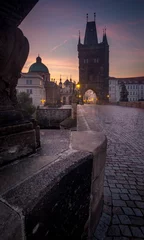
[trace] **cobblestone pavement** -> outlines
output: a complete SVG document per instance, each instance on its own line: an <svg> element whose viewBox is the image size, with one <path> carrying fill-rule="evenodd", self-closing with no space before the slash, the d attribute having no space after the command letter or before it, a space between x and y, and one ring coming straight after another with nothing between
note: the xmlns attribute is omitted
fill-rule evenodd
<svg viewBox="0 0 144 240"><path fill-rule="evenodd" d="M127 239L133 240L144 239L144 110L140 109L115 106L99 106L86 105L78 107L84 116L84 124L87 123L87 127L91 130L103 131L107 136L108 140L107 159L105 173L104 198L104 207L102 217L94 235L93 240L129 240Z"/></svg>

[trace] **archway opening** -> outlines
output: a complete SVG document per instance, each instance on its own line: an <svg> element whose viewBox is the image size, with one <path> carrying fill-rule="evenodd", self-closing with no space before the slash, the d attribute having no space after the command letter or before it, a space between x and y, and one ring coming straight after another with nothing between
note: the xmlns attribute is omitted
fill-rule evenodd
<svg viewBox="0 0 144 240"><path fill-rule="evenodd" d="M86 104L96 104L97 100L97 98L96 93L92 90L90 89L86 91L83 97L83 102Z"/></svg>

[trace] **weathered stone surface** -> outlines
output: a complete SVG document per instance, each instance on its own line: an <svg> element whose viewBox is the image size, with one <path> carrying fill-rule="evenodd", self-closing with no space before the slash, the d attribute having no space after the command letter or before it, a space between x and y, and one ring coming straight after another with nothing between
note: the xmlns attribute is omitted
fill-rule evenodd
<svg viewBox="0 0 144 240"><path fill-rule="evenodd" d="M1 145L0 154L0 165L6 164L7 163L11 161L27 155L35 152L36 148L36 137L35 130L30 130L28 131L22 132L14 134L3 136L0 137L0 147Z"/></svg>
<svg viewBox="0 0 144 240"><path fill-rule="evenodd" d="M7 205L7 204L1 201L0 202L0 239L3 240L19 240L23 240L23 224L22 220L23 221L20 216L15 210L8 206Z"/></svg>
<svg viewBox="0 0 144 240"><path fill-rule="evenodd" d="M98 221L101 214L103 202L104 165L105 159L103 159L99 173L95 176L92 170L93 167L97 162L100 156L105 157L103 153L106 149L99 146L97 141L94 149L91 148L89 152L87 147L87 149L78 148L78 146L73 144L74 140L70 131L58 130L42 130L41 135L43 140L42 143L43 148L39 150L36 154L28 158L5 167L0 170L1 179L0 190L1 198L16 209L20 209L25 219L26 227L25 225L27 239L36 239L48 237L52 239L60 237L83 237L83 240L89 234L91 234L92 228ZM104 222L110 218L104 217ZM98 146L99 151L95 151ZM82 131L79 134L83 136ZM102 155L98 154L102 151ZM93 198L93 201L89 201Z"/></svg>
<svg viewBox="0 0 144 240"><path fill-rule="evenodd" d="M38 109L36 113L38 124L39 124L41 128L52 128L56 127L58 128L60 127L60 123L66 119L67 118L71 116L71 109L67 109L53 108L49 108L47 109Z"/></svg>

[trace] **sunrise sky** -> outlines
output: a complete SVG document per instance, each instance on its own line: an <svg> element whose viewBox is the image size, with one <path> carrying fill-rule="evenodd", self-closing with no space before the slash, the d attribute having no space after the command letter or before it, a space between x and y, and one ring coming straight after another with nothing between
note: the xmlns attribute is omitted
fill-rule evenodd
<svg viewBox="0 0 144 240"><path fill-rule="evenodd" d="M93 21L93 15L96 11L96 21L99 43L102 39L102 34L103 28L107 27L107 35L110 48L110 76L121 77L144 76L144 0L120 0L122 1L114 0L39 0L39 1L29 14L24 20L20 26L24 34L28 38L30 45L30 51L28 59L24 67L23 72L27 72L31 64L34 63L38 53L41 57L43 62L48 68L52 78L59 80L60 75L62 75L62 79L64 80L71 75L73 80L78 81L78 56L77 52L78 32L80 29L81 33L82 44L85 31L86 23L86 14L89 13L89 21Z"/></svg>

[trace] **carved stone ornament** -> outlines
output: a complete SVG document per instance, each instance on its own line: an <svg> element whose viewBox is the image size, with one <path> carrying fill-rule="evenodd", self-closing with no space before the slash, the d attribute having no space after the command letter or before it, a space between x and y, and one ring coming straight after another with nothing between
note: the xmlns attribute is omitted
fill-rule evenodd
<svg viewBox="0 0 144 240"><path fill-rule="evenodd" d="M19 78L20 78L21 71L27 59L29 51L29 44L27 39L19 28L15 28L11 27L5 28L1 26L0 31L0 111L13 110L17 108L16 86Z"/></svg>

